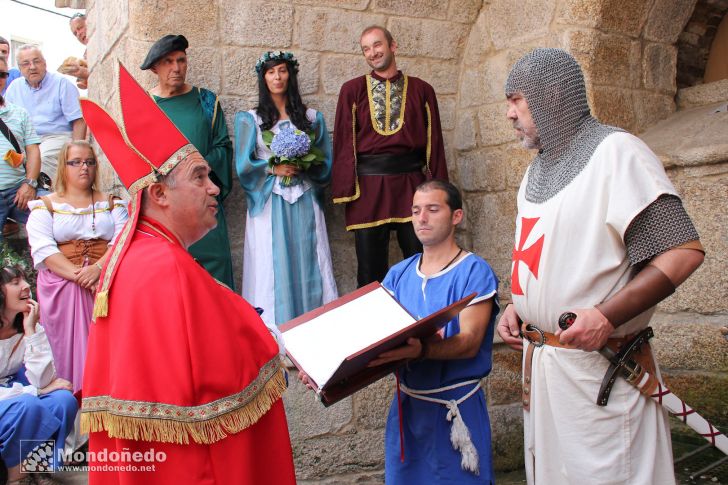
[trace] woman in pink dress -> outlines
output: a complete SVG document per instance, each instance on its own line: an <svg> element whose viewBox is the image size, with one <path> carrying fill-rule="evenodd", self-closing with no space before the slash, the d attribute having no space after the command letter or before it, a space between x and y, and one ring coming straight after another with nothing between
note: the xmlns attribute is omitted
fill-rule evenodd
<svg viewBox="0 0 728 485"><path fill-rule="evenodd" d="M127 219L127 202L106 195L97 189L99 176L97 158L92 147L86 141L72 141L63 146L59 155L57 173L53 193L29 204L31 211L26 227L35 268L38 270L37 289L40 312L53 353L58 376L72 382L74 394L81 390L89 326L92 317L94 293L104 262L109 255L111 246Z"/></svg>

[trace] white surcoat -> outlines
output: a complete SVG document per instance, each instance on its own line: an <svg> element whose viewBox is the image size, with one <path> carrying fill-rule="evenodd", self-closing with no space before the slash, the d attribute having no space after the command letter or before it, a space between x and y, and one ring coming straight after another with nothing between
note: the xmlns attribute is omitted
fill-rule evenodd
<svg viewBox="0 0 728 485"><path fill-rule="evenodd" d="M588 163L576 177L556 195L542 203L532 203L525 199L526 175L520 187L512 272L512 296L517 313L525 322L535 324L544 331L555 332L558 328L558 318L565 311L592 307L607 299L624 286L633 276L624 241L625 232L633 219L662 194L677 195L660 161L642 141L627 133L617 132L609 135L599 144ZM667 415L661 407L622 380L616 382L607 407L600 407L595 404L601 381L609 364L599 353L544 347L535 350L532 367L531 411L524 413L526 466L529 484L656 484L675 483ZM626 335L647 326L654 309L650 309L618 328L612 336Z"/></svg>

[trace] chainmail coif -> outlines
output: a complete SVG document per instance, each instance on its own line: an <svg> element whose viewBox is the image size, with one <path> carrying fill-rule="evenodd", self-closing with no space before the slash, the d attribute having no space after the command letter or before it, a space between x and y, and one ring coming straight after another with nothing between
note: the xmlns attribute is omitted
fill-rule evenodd
<svg viewBox="0 0 728 485"><path fill-rule="evenodd" d="M541 149L529 168L525 199L535 203L544 202L554 196L578 175L590 159L596 148L607 135L620 130L600 123L592 117L586 95L584 76L578 63L569 53L561 49L547 48L537 48L518 60L509 74L505 87L506 96L520 92L526 99L541 141Z"/></svg>

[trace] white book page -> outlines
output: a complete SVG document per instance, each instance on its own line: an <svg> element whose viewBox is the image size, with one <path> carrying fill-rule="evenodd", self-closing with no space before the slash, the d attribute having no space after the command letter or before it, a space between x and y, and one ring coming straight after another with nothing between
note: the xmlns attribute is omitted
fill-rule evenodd
<svg viewBox="0 0 728 485"><path fill-rule="evenodd" d="M285 347L290 354L313 380L321 387L325 385L342 362L349 356L379 341L416 322L381 286L363 296L325 313L303 324L297 326L283 333Z"/></svg>

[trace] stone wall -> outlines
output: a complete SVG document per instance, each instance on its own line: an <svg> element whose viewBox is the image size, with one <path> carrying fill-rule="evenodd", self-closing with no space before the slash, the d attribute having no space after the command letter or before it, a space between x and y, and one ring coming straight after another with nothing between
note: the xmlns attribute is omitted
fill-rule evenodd
<svg viewBox="0 0 728 485"><path fill-rule="evenodd" d="M699 0L696 4L690 19L680 36L677 44L678 52L678 64L677 85L681 88L694 86L702 82L709 54L720 23L728 10L728 0Z"/></svg>
<svg viewBox="0 0 728 485"><path fill-rule="evenodd" d="M582 63L594 112L602 120L638 133L675 114L677 42L695 9L696 0L337 0L231 1L120 0L116 2L87 1L90 34L89 63L92 70L89 95L116 114L114 63L119 59L149 88L153 77L137 69L152 42L166 33L182 33L191 41L189 81L218 92L229 123L237 111L252 108L256 101L255 59L266 49L293 50L301 63L300 85L307 104L322 111L331 128L339 89L344 81L368 71L357 45L360 30L373 22L388 26L399 43L397 63L405 72L431 82L438 96L451 178L464 190L467 216L458 233L461 244L490 260L500 279L502 302L510 295L510 258L513 245L516 191L532 153L520 148L505 117L503 86L508 71L517 58L537 45L568 48ZM695 130L689 132L696 145L677 146L654 141L708 248L708 258L696 276L660 307L655 345L676 387L689 393L688 379L698 376L705 396L709 387L724 382L726 343L718 337L716 326L725 320L728 265L725 210L727 150ZM382 483L383 471L383 425L392 391L392 380L385 380L326 410L294 379L285 400L300 483ZM486 384L494 436L495 465L499 470L522 467L522 427L520 415L520 355L496 344L494 369ZM352 235L344 231L343 209L329 205L326 213L337 281L341 294L354 290L356 266ZM243 194L238 187L225 202L237 275L241 274L245 206ZM682 110L718 102L727 90L707 87L702 91L681 91ZM725 419L725 405L707 399L710 417ZM687 123L669 133L679 141ZM693 115L709 125L708 111ZM392 250L391 260L396 260L400 251Z"/></svg>

